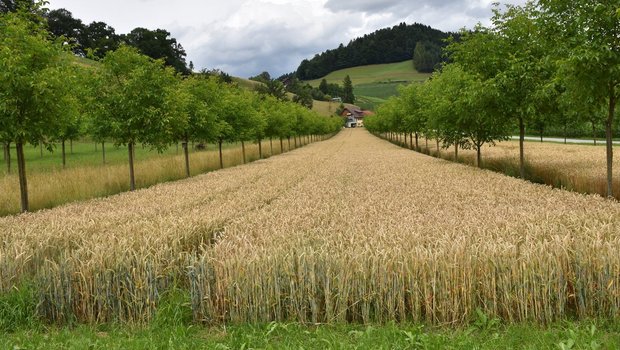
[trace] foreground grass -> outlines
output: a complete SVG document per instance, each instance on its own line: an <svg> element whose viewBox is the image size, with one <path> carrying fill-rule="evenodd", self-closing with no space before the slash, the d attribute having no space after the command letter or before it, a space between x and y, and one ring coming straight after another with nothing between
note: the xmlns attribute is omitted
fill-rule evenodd
<svg viewBox="0 0 620 350"><path fill-rule="evenodd" d="M73 328L22 330L12 333L0 334L0 347L4 349L282 349L616 349L620 347L620 337L617 326L592 322L577 323L558 323L546 328L526 325L496 326L485 328L474 326L459 330L435 329L417 325L326 325L306 326L298 324L273 323L262 325L225 326L206 328L196 326L156 327L145 329L133 329L125 327L103 326L96 327L80 326Z"/></svg>

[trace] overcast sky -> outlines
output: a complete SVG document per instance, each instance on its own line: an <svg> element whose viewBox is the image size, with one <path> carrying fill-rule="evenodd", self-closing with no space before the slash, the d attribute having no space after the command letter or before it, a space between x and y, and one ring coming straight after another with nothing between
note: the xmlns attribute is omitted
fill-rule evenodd
<svg viewBox="0 0 620 350"><path fill-rule="evenodd" d="M464 27L471 28L478 22L488 24L493 0L227 0L50 0L49 9L65 8L86 24L95 21L103 21L116 29L117 34L127 33L137 27L167 29L186 50L188 63L193 60L196 69L217 68L235 76L248 77L267 70L273 77L296 70L301 61L325 50L335 48L341 43L347 44L350 40L376 30L403 22L410 24L416 22L446 31L456 31ZM501 0L502 3L524 3L524 0Z"/></svg>

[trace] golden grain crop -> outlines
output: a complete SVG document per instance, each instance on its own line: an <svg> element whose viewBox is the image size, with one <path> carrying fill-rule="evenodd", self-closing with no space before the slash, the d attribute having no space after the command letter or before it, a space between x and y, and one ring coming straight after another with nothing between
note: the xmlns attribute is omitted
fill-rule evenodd
<svg viewBox="0 0 620 350"><path fill-rule="evenodd" d="M551 143L547 142L543 143L529 141L524 144L527 177L536 182L583 193L599 194L603 196L607 195L606 170L606 152L604 146ZM485 144L482 149L482 162L484 167L501 172L518 175L519 157L519 141L505 141L498 143L494 146ZM616 198L620 200L620 158L615 156L613 181ZM459 161L471 165L476 165L476 150L459 149ZM425 139L421 138L419 144L421 150L436 156L437 148L435 139L429 139L427 148ZM454 148L440 150L441 158L454 160ZM404 143L404 137L400 134L397 142ZM406 147L410 147L410 140L407 136ZM616 145L614 149L616 154L620 148Z"/></svg>
<svg viewBox="0 0 620 350"><path fill-rule="evenodd" d="M528 320L544 323L575 314L581 317L618 317L620 299L620 204L594 196L587 196L533 184L491 172L414 153L375 138L363 130L345 130L332 139L265 160L143 190L39 212L0 219L0 285L5 290L24 279L34 280L41 297L40 312L47 318L60 321L74 317L83 322L125 321L144 322L152 316L163 292L173 284L189 290L195 319L206 323L287 321L314 322L384 322L392 320L458 324L469 321L477 308L508 321Z"/></svg>

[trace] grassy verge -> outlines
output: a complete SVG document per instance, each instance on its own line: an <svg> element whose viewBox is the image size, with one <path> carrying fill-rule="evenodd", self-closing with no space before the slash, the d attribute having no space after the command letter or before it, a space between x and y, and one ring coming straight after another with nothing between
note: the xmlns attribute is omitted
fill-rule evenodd
<svg viewBox="0 0 620 350"><path fill-rule="evenodd" d="M545 328L525 325L497 326L487 330L475 326L458 330L429 328L419 325L312 325L271 323L264 325L246 325L209 328L197 327L155 327L144 329L109 326L43 329L39 330L23 330L2 335L0 339L0 347L7 349L285 349L616 349L620 347L620 336L613 324L603 324L597 322L567 323L555 324Z"/></svg>

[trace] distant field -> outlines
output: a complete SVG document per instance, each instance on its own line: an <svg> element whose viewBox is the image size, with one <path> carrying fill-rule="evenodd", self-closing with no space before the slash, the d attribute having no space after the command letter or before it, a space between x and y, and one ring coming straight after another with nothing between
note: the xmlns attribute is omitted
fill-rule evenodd
<svg viewBox="0 0 620 350"><path fill-rule="evenodd" d="M409 84L413 82L422 82L429 78L430 74L416 72L410 60L399 63L373 65L350 68L337 71L331 73L325 77L328 83L336 83L342 85L342 82L346 75L349 75L354 85L354 93L356 97L356 104L365 109L374 110L388 98L397 95L399 86ZM323 78L306 82L313 86L318 87Z"/></svg>
<svg viewBox="0 0 620 350"><path fill-rule="evenodd" d="M402 62L389 64L372 65L349 68L333 72L324 77L328 83L336 83L341 84L346 75L350 76L354 86L365 84L372 84L385 82L396 83L409 83L415 81L425 81L431 74L421 73L417 72L414 68L411 60ZM318 87L323 78L307 81L310 85Z"/></svg>

